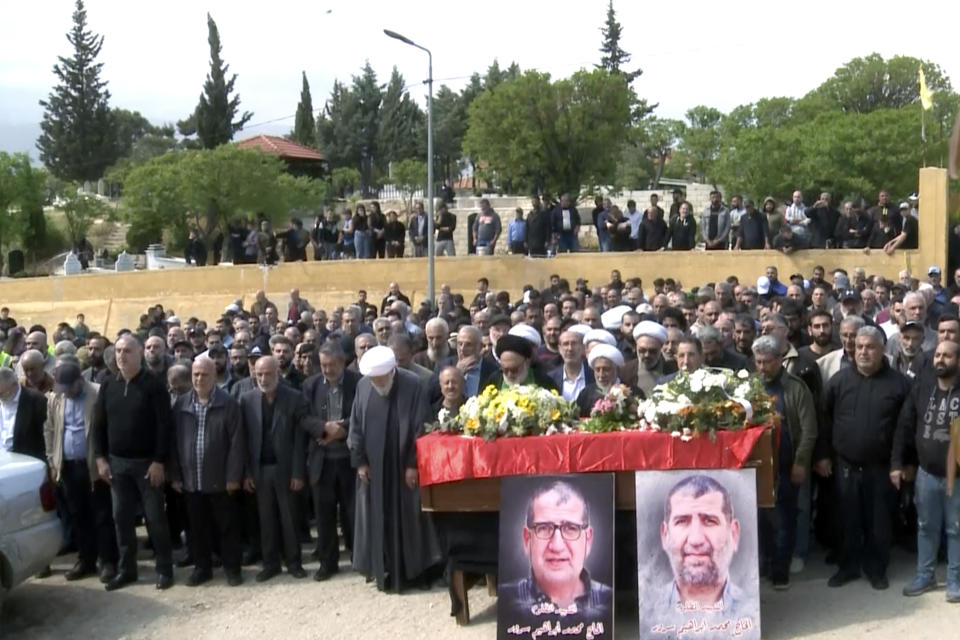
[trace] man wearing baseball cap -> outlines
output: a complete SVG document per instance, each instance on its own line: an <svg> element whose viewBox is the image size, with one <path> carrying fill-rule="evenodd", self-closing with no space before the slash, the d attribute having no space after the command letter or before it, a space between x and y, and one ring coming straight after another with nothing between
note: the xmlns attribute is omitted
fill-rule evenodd
<svg viewBox="0 0 960 640"><path fill-rule="evenodd" d="M100 561L99 578L104 584L115 576L118 551L113 519L110 487L99 477L90 436L94 410L100 385L83 379L79 364L72 361L61 361L56 367L54 392L48 396L47 419L43 427L47 461L54 480L60 485L78 553L78 561L64 576L69 581L77 580L97 573L97 561Z"/></svg>

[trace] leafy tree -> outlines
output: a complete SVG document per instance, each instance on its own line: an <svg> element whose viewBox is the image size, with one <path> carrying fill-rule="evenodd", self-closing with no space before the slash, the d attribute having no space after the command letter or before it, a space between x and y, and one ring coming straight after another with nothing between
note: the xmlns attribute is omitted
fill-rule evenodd
<svg viewBox="0 0 960 640"><path fill-rule="evenodd" d="M59 62L52 69L59 81L46 100L39 101L44 110L37 146L40 150L40 159L53 174L64 179L85 181L98 179L117 158L114 116L108 105L110 94L106 87L107 82L100 79L103 63L96 61L103 44L103 38L87 29L86 11L82 0L77 0L73 20L73 28L66 36L74 51L71 57L58 56Z"/></svg>
<svg viewBox="0 0 960 640"><path fill-rule="evenodd" d="M46 218L44 212L44 206L47 172L41 169L32 168L29 158L26 154L19 154L17 170L19 175L20 188L19 201L21 213L21 237L24 249L35 252L43 247L46 236Z"/></svg>
<svg viewBox="0 0 960 640"><path fill-rule="evenodd" d="M700 176L706 181L716 183L713 168L721 146L720 125L723 115L720 111L714 108L701 105L689 109L685 114L688 121L680 147L689 157L693 165L693 172Z"/></svg>
<svg viewBox="0 0 960 640"><path fill-rule="evenodd" d="M349 167L338 167L331 172L330 182L333 195L338 198L345 198L353 193L360 188L361 178L359 171Z"/></svg>
<svg viewBox="0 0 960 640"><path fill-rule="evenodd" d="M396 163L392 167L392 180L394 184L402 193L407 212L412 211L412 202L414 193L419 189L424 189L427 182L427 168L426 163L420 160L407 158Z"/></svg>
<svg viewBox="0 0 960 640"><path fill-rule="evenodd" d="M309 84L304 70L302 73L302 85L300 101L297 107L294 129L291 136L293 140L299 143L312 148L317 146L317 130Z"/></svg>
<svg viewBox="0 0 960 640"><path fill-rule="evenodd" d="M424 113L405 90L403 77L394 66L389 82L383 93L379 117L379 155L382 160L380 170L384 171L388 163L410 158L422 158L426 156L426 118Z"/></svg>
<svg viewBox="0 0 960 640"><path fill-rule="evenodd" d="M254 115L250 112L243 112L239 119L235 120L240 109L240 94L232 95L237 74L233 74L227 81L229 65L223 63L220 54L222 49L217 25L208 12L207 17L210 54L210 71L207 76L198 104L193 114L185 120L179 122L178 127L182 135L190 136L196 133L203 148L211 149L230 141L235 133L240 130Z"/></svg>
<svg viewBox="0 0 960 640"><path fill-rule="evenodd" d="M107 217L110 213L109 207L97 196L83 192L77 188L69 191L61 208L64 214L67 227L68 236L72 245L76 245L85 236L89 229L97 218Z"/></svg>
<svg viewBox="0 0 960 640"><path fill-rule="evenodd" d="M879 54L874 53L864 57L856 57L835 71L833 76L808 95L810 99L823 99L834 108L844 112L864 113L883 108L901 108L919 101L918 82L918 69L923 67L928 87L934 91L951 91L951 83L937 64L906 56L895 56L886 61Z"/></svg>
<svg viewBox="0 0 960 640"><path fill-rule="evenodd" d="M530 71L481 94L471 103L468 128L463 147L473 158L486 165L489 170L514 186L558 194L565 192L579 194L582 188L598 184L610 184L615 176L617 156L609 152L626 136L630 115L630 94L624 79L602 70L588 72L581 70L568 79L551 82L549 74Z"/></svg>
<svg viewBox="0 0 960 640"><path fill-rule="evenodd" d="M292 209L314 208L326 199L326 185L321 181L304 177L293 177L286 173L283 162L275 156L230 145L223 145L212 150L191 150L159 156L132 170L125 183L124 204L132 229L129 237L140 243L159 240L165 230L182 241L191 227L197 228L207 239L227 224L243 216L262 211L272 216L287 216Z"/></svg>
<svg viewBox="0 0 960 640"><path fill-rule="evenodd" d="M46 171L33 168L27 154L22 153L10 154L0 151L0 246L5 241L8 245L20 238L25 249L35 251L41 247L46 234L46 222L43 211L47 175Z"/></svg>
<svg viewBox="0 0 960 640"><path fill-rule="evenodd" d="M139 140L149 135L159 135L167 130L160 127L156 127L138 111L131 111L119 108L113 108L113 117L116 128L117 154L119 159L130 155L134 147ZM169 136L173 135L172 128L169 128Z"/></svg>

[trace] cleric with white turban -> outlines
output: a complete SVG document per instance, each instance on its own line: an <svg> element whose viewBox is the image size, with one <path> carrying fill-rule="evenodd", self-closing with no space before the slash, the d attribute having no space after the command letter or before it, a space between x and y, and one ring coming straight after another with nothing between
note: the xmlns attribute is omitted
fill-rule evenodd
<svg viewBox="0 0 960 640"><path fill-rule="evenodd" d="M540 334L536 328L526 323L518 323L511 328L508 332L508 334L520 337L525 339L536 347L540 347L542 343Z"/></svg>

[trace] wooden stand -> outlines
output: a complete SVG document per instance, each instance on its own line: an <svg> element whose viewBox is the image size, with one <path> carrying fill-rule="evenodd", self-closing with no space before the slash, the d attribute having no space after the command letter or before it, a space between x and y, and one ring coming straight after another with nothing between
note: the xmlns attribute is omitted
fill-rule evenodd
<svg viewBox="0 0 960 640"><path fill-rule="evenodd" d="M500 505L500 477L466 480L420 487L421 506L423 511L438 512L498 512ZM775 506L776 469L774 451L775 434L773 428L769 428L762 434L744 468L756 468L757 506L763 508L771 508ZM636 509L635 480L635 471L615 472L615 504L617 509L631 511ZM453 593L460 605L456 618L458 626L469 624L468 590L475 583L467 580L462 570L453 570L451 577ZM492 596L496 589L495 575L487 574L488 588Z"/></svg>

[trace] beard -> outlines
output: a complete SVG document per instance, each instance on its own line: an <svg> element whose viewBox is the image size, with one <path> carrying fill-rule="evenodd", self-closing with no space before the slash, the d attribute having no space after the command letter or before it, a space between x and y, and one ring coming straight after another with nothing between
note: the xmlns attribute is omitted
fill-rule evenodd
<svg viewBox="0 0 960 640"><path fill-rule="evenodd" d="M449 355L449 346L445 344L442 348L438 349L428 346L427 351L428 358L432 362L438 362Z"/></svg>
<svg viewBox="0 0 960 640"><path fill-rule="evenodd" d="M937 377L941 379L951 379L955 377L958 371L958 367L956 366L949 367L943 364L935 364L934 369Z"/></svg>
<svg viewBox="0 0 960 640"><path fill-rule="evenodd" d="M389 381L383 386L378 385L371 382L371 385L378 395L382 397L387 397L392 389L395 374L391 374Z"/></svg>
<svg viewBox="0 0 960 640"><path fill-rule="evenodd" d="M832 341L832 335L825 333L813 337L814 341L818 346L822 347L826 347L830 345Z"/></svg>
<svg viewBox="0 0 960 640"><path fill-rule="evenodd" d="M712 557L704 563L698 566L687 566L681 559L681 564L677 573L679 579L687 584L696 585L707 585L716 584L719 580L719 571Z"/></svg>

